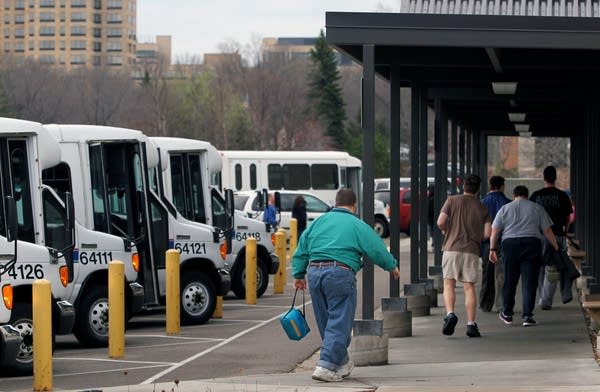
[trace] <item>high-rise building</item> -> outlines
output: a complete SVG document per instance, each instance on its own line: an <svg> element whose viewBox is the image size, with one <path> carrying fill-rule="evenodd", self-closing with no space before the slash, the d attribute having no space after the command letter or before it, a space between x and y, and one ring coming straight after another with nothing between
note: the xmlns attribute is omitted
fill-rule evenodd
<svg viewBox="0 0 600 392"><path fill-rule="evenodd" d="M52 64L69 69L82 66L93 67L108 67L125 68L134 65L136 50L136 0L0 0L2 4L2 32L0 40L3 56L20 64L29 58L45 64Z"/></svg>

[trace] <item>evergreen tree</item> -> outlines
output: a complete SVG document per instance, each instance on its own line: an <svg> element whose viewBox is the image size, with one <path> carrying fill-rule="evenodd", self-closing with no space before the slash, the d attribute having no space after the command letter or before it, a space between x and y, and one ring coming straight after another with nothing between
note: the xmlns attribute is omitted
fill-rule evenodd
<svg viewBox="0 0 600 392"><path fill-rule="evenodd" d="M327 135L331 137L337 147L346 148L346 136L344 130L344 123L346 118L344 102L341 89L338 83L341 77L337 68L337 60L336 55L333 50L327 43L322 29L319 36L316 41L315 46L310 52L310 58L312 62L312 68L309 74L309 91L308 95L309 107L309 112L316 116L325 125Z"/></svg>

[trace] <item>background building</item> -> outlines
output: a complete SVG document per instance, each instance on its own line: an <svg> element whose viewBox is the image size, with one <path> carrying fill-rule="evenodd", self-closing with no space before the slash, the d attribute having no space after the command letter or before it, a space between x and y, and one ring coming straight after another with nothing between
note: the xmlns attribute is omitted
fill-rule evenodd
<svg viewBox="0 0 600 392"><path fill-rule="evenodd" d="M136 49L136 0L3 0L2 9L2 33L0 37L0 46L3 52L3 57L21 63L30 58L45 64L55 64L70 69L81 66L105 66L122 68L134 65Z"/></svg>
<svg viewBox="0 0 600 392"><path fill-rule="evenodd" d="M317 37L284 37L276 38L270 37L263 39L262 52L264 62L265 61L289 61L297 59L309 59L310 55L310 50L314 48ZM335 51L338 59L338 65L343 66L352 65L353 63L349 57Z"/></svg>

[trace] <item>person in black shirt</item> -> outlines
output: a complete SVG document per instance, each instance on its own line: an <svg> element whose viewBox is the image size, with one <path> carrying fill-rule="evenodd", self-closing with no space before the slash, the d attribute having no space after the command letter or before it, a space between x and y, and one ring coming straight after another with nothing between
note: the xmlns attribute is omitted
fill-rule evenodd
<svg viewBox="0 0 600 392"><path fill-rule="evenodd" d="M530 200L542 205L552 220L553 224L551 228L559 244L564 247L566 246L566 229L568 225L570 215L573 211L570 199L565 192L555 187L557 172L555 166L548 166L543 170L544 183L544 187L531 195ZM540 271L539 283L540 293L540 299L539 303L542 310L551 310L553 299L557 286L557 282L548 280L543 267ZM566 303L572 300L571 286L569 285L563 288L570 292L562 292L563 302ZM544 250L548 245L547 241L543 242Z"/></svg>
<svg viewBox="0 0 600 392"><path fill-rule="evenodd" d="M294 201L292 209L292 218L295 218L297 221L297 239L298 241L303 232L306 228L307 224L307 219L306 202L302 195L298 195Z"/></svg>

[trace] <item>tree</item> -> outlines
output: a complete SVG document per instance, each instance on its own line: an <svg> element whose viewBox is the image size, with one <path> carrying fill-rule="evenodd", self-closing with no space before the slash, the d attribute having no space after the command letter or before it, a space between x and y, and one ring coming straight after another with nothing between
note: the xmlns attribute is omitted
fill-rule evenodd
<svg viewBox="0 0 600 392"><path fill-rule="evenodd" d="M11 117L14 115L13 112L12 106L11 106L9 98L2 82L1 77L0 78L0 116Z"/></svg>
<svg viewBox="0 0 600 392"><path fill-rule="evenodd" d="M336 55L333 50L327 43L322 29L315 43L315 47L310 51L310 58L312 62L312 68L309 74L309 91L308 95L309 105L308 112L316 116L319 120L323 121L325 126L327 135L333 139L337 147L344 147L345 136L344 129L344 123L346 119L345 109L345 105L339 84L340 76L337 66L337 60Z"/></svg>

